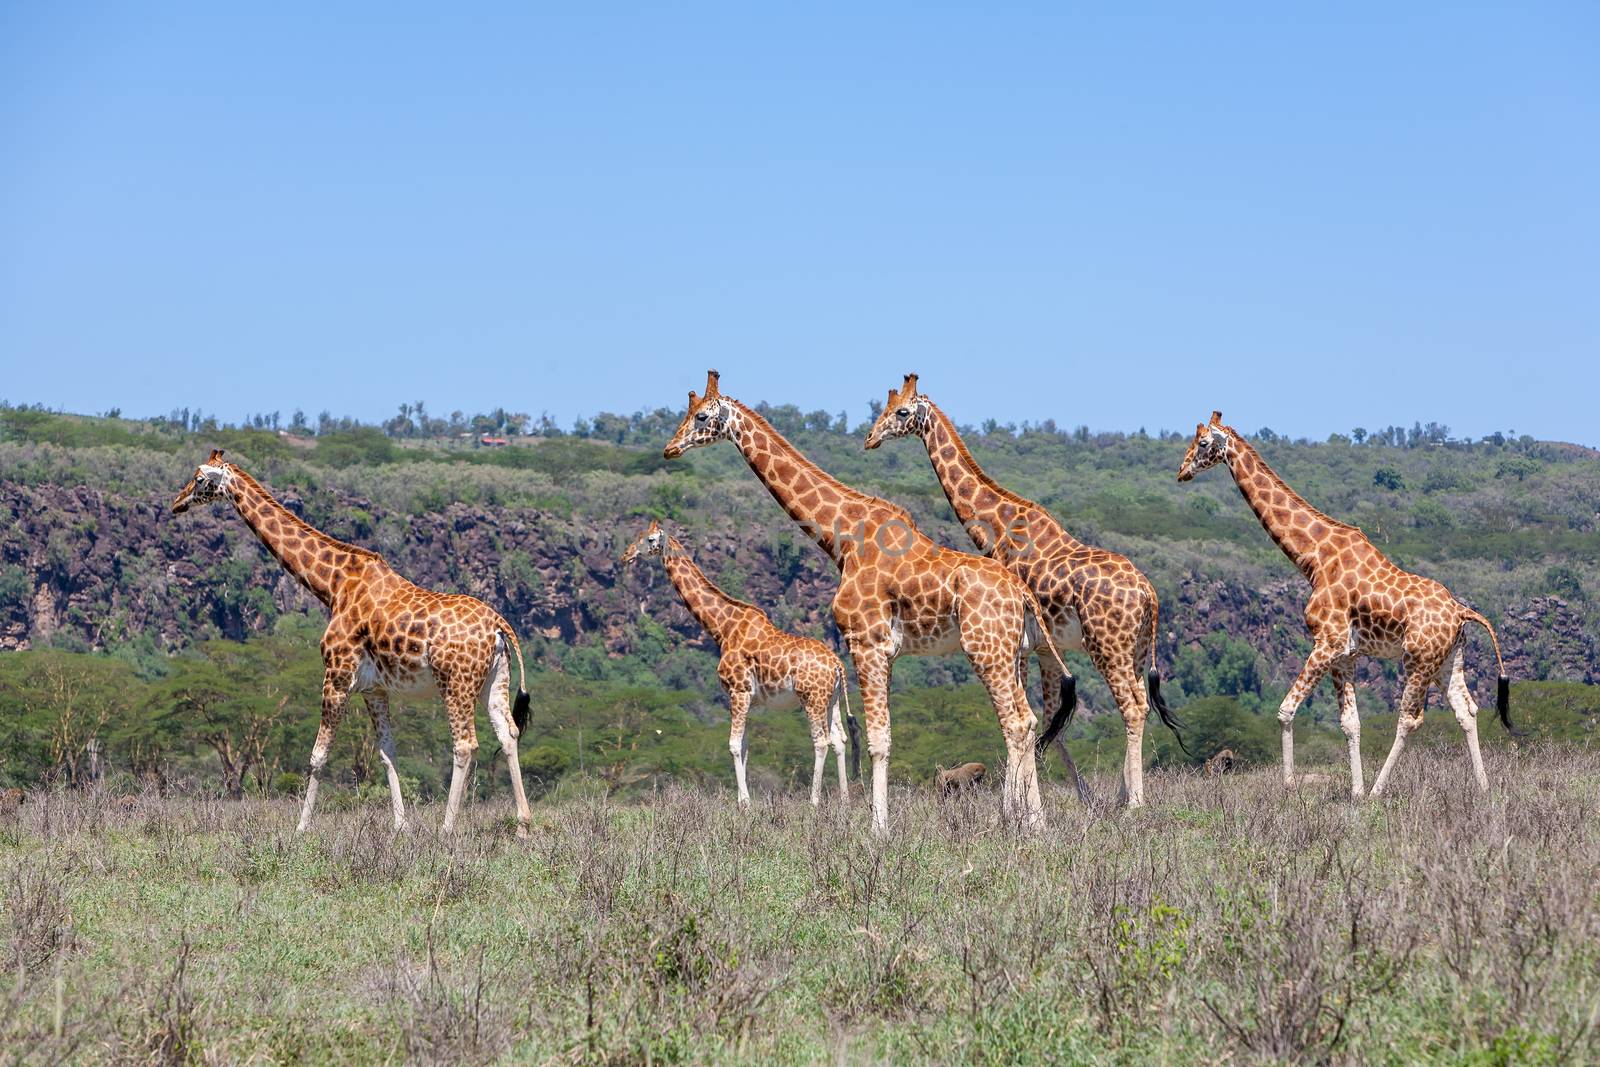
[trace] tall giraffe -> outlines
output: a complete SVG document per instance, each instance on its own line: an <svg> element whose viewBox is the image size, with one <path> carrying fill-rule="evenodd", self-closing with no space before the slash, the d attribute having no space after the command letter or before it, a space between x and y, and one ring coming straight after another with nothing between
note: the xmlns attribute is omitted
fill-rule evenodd
<svg viewBox="0 0 1600 1067"><path fill-rule="evenodd" d="M1154 661L1159 608L1154 586L1126 557L1076 541L1043 507L1000 486L977 464L949 417L918 389L918 376L909 373L898 390L890 388L886 404L866 438L865 447L871 451L887 440L915 435L922 439L939 481L955 513L979 549L1010 567L1036 594L1057 646L1085 650L1109 686L1125 722L1126 746L1122 782L1122 798L1131 808L1143 805L1142 738L1150 703L1183 745L1180 728L1161 696ZM1050 657L1040 654L1041 684L1049 727L1039 741L1041 751L1054 739L1082 797L1088 793L1059 733L1070 719L1074 700L1063 700L1061 673ZM1141 685L1140 668L1146 663L1150 670Z"/></svg>
<svg viewBox="0 0 1600 1067"><path fill-rule="evenodd" d="M1238 488L1273 540L1313 586L1304 616L1314 647L1279 708L1285 783L1292 783L1294 774L1292 725L1297 709L1329 672L1340 700L1340 723L1348 743L1353 797L1363 796L1363 776L1359 744L1360 726L1354 683L1355 660L1362 656L1400 660L1405 674L1394 743L1371 791L1380 795L1411 732L1421 725L1429 686L1438 681L1465 736L1472 774L1481 790L1489 790L1477 733L1477 711L1464 674L1464 628L1472 622L1487 630L1499 667L1496 708L1506 729L1516 734L1509 716L1509 686L1494 628L1484 616L1461 603L1439 582L1403 571L1379 551L1357 527L1338 522L1312 507L1278 476L1243 437L1214 411L1208 424L1200 424L1176 476L1183 482L1215 464L1226 462Z"/></svg>
<svg viewBox="0 0 1600 1067"><path fill-rule="evenodd" d="M508 622L477 598L424 590L401 577L376 553L337 541L307 524L274 499L254 478L214 449L171 505L173 513L227 498L275 559L330 610L330 621L321 641L324 672L320 725L313 748L299 830L307 830L318 793L318 778L351 693L362 692L377 731L380 756L386 771L396 829L406 824L388 708L390 694L432 690L443 696L454 741L452 777L442 829L452 831L458 813L467 770L477 746L475 712L481 695L505 756L514 793L518 837L525 837L531 817L519 769L517 739L526 722L529 704L519 642ZM510 656L516 655L520 683L514 707L509 696Z"/></svg>
<svg viewBox="0 0 1600 1067"><path fill-rule="evenodd" d="M841 660L822 641L783 632L754 606L729 596L707 578L681 543L653 521L625 550L621 562L628 566L641 557L658 556L685 605L720 647L718 677L728 697L731 717L729 748L733 756L739 806L748 807L746 718L752 707L783 709L803 706L808 716L815 753L810 801L814 807L820 804L826 755L830 742L836 754L840 802L849 803L844 734L839 716L842 699L850 735L853 764L858 764L858 726L848 710L847 682Z"/></svg>
<svg viewBox="0 0 1600 1067"><path fill-rule="evenodd" d="M934 655L964 650L988 693L1007 742L1008 760L1001 802L1006 816L1021 828L1043 827L1044 819L1034 759L1035 721L1023 684L1023 659L1036 633L1054 647L1048 632L1028 621L1043 618L1032 592L997 561L943 548L917 530L905 509L842 485L815 465L751 408L720 392L718 373L710 370L704 397L690 391L687 414L663 452L668 459L723 439L731 441L780 505L841 569L841 584L833 602L833 616L849 647L858 676L873 767L872 819L875 832L887 833L887 776L890 745L889 687L893 659L905 654Z"/></svg>

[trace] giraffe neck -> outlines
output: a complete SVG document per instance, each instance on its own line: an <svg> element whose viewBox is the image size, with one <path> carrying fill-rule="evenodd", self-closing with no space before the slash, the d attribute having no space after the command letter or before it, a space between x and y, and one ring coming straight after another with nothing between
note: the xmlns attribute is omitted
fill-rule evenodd
<svg viewBox="0 0 1600 1067"><path fill-rule="evenodd" d="M960 522L981 541L984 535L1000 538L1007 534L1020 512L1027 509L1043 515L1043 510L1034 502L1009 491L989 477L969 451L951 419L936 405L929 402L929 417L921 435L939 481ZM1062 534L1069 548L1077 542L1062 529Z"/></svg>
<svg viewBox="0 0 1600 1067"><path fill-rule="evenodd" d="M1267 464L1250 444L1230 430L1229 466L1239 490L1273 540L1307 578L1311 578L1316 566L1320 544L1330 528L1344 526L1313 507L1298 494Z"/></svg>
<svg viewBox="0 0 1600 1067"><path fill-rule="evenodd" d="M684 603L709 634L722 646L726 645L725 639L737 622L759 611L752 606L730 596L711 582L695 563L686 548L674 538L669 537L663 557L663 563L669 577Z"/></svg>
<svg viewBox="0 0 1600 1067"><path fill-rule="evenodd" d="M330 609L338 593L351 578L350 573L356 560L377 558L374 554L336 540L301 520L276 500L267 490L241 469L230 465L227 493L241 517L284 568Z"/></svg>
<svg viewBox="0 0 1600 1067"><path fill-rule="evenodd" d="M737 414L731 437L753 472L800 528L842 568L848 553L877 538L878 528L888 521L903 523L907 533L895 533L888 543L899 545L908 533L919 537L908 513L893 504L845 486L813 463L755 411L741 403L728 399Z"/></svg>

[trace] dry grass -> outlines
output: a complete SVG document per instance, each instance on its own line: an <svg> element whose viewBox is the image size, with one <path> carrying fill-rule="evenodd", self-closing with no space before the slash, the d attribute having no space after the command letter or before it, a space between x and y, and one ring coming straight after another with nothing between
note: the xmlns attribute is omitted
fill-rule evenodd
<svg viewBox="0 0 1600 1067"><path fill-rule="evenodd" d="M895 795L894 840L879 846L864 833L864 810L812 812L801 796L769 797L741 816L726 793L667 791L639 805L561 794L540 805L531 843L514 842L498 801L474 810L455 839L437 837L438 811L419 812L423 828L392 837L383 804L330 814L304 839L293 834L294 804L146 797L126 806L84 794L38 794L0 818L0 940L10 973L0 994L0 1048L9 1062L633 1062L996 1061L1442 1063L1579 1062L1600 1057L1600 752L1542 749L1494 756L1495 795L1485 802L1468 789L1457 754L1415 753L1384 800L1350 804L1340 776L1286 793L1270 774L1151 776L1152 808L1138 812L1084 811L1065 790L1049 795L1050 831L1019 840L1001 827L993 791L941 802L925 791Z"/></svg>

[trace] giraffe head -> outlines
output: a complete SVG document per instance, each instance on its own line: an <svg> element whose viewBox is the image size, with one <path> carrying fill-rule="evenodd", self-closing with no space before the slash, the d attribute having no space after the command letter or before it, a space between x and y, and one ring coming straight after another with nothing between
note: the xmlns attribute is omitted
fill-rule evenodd
<svg viewBox="0 0 1600 1067"><path fill-rule="evenodd" d="M233 478L233 466L223 461L223 450L214 448L206 462L197 467L195 474L175 499L171 507L173 514L180 514L193 505L209 503L225 495L226 488Z"/></svg>
<svg viewBox="0 0 1600 1067"><path fill-rule="evenodd" d="M1186 453L1176 478L1181 482L1190 480L1198 473L1227 459L1235 440L1235 430L1222 424L1220 411L1213 411L1209 424L1198 424L1195 437Z"/></svg>
<svg viewBox="0 0 1600 1067"><path fill-rule="evenodd" d="M621 557L621 561L624 565L633 564L640 556L649 557L663 554L667 539L657 520L652 519L648 527L630 544Z"/></svg>
<svg viewBox="0 0 1600 1067"><path fill-rule="evenodd" d="M906 374L899 390L890 389L886 403L868 434L864 447L869 450L877 448L883 441L923 433L929 422L931 402L926 396L919 393L917 374Z"/></svg>
<svg viewBox="0 0 1600 1067"><path fill-rule="evenodd" d="M693 448L712 443L731 436L737 416L735 408L719 391L719 373L714 369L708 371L705 395L700 397L693 391L689 391L687 412L679 427L663 451L664 458L675 458Z"/></svg>

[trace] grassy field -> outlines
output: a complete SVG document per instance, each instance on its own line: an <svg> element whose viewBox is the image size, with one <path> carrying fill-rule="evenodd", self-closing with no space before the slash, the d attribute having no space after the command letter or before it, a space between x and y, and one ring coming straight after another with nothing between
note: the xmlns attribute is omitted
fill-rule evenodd
<svg viewBox="0 0 1600 1067"><path fill-rule="evenodd" d="M0 817L1 950L10 975L0 996L0 1048L6 1061L313 1062L1161 1062L1560 1063L1600 1057L1600 751L1567 744L1491 752L1492 798L1474 795L1458 750L1419 750L1401 767L1389 798L1350 804L1340 771L1286 792L1268 770L1210 780L1187 772L1152 775L1146 811L1085 810L1058 784L1048 787L1049 831L1019 840L1000 826L994 791L947 803L911 788L893 793L893 840L880 846L865 833L864 807L812 809L792 790L766 796L742 815L724 791L667 790L636 802L611 802L571 780L538 805L531 841L513 840L502 799L474 806L456 838L439 838L437 807L420 808L417 829L392 836L383 803L347 803L297 838L292 801L35 793Z"/></svg>

